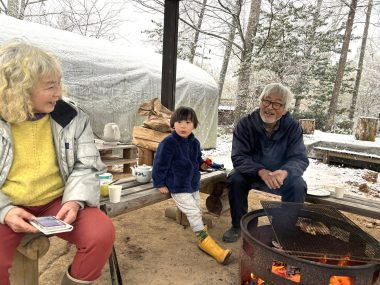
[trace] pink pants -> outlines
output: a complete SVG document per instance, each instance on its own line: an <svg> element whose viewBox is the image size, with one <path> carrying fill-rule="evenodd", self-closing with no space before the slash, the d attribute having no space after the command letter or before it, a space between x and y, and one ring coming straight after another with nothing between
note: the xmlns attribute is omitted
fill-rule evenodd
<svg viewBox="0 0 380 285"><path fill-rule="evenodd" d="M77 251L71 266L70 275L76 279L86 281L92 281L100 277L102 269L111 253L112 248L115 238L115 230L111 220L102 211L97 208L91 208L87 207L79 211L76 219L73 223L74 228L73 231L59 234L57 236L71 243L76 245ZM13 257L16 249L20 243L24 233L17 233L12 230L6 225L0 223L0 285L9 285L9 270L12 265ZM61 197L44 206L30 207L22 207L36 216L56 215L61 207Z"/></svg>

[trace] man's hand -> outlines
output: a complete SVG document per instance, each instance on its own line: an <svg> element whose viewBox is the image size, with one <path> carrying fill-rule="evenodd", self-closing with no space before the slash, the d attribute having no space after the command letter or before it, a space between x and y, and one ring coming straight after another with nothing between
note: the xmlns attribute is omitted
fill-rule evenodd
<svg viewBox="0 0 380 285"><path fill-rule="evenodd" d="M36 233L40 231L27 222L35 218L36 217L22 208L18 207L17 207L10 209L6 215L4 221L14 232Z"/></svg>
<svg viewBox="0 0 380 285"><path fill-rule="evenodd" d="M270 171L265 169L260 169L262 170L259 170L258 174L268 187L270 189L278 189L282 186L284 181L288 175L288 172L285 170L277 170L273 172Z"/></svg>
<svg viewBox="0 0 380 285"><path fill-rule="evenodd" d="M76 219L78 211L79 211L80 205L74 201L69 201L62 205L62 206L58 213L57 212L56 218L60 219L69 224L72 224Z"/></svg>
<svg viewBox="0 0 380 285"><path fill-rule="evenodd" d="M157 189L161 192L160 193L164 194L168 194L169 192L168 188L165 186L163 187L161 187Z"/></svg>
<svg viewBox="0 0 380 285"><path fill-rule="evenodd" d="M286 170L277 170L271 173L273 174L271 175L275 176L277 181L280 181L281 186L282 186L284 181L287 177L288 175L288 171Z"/></svg>

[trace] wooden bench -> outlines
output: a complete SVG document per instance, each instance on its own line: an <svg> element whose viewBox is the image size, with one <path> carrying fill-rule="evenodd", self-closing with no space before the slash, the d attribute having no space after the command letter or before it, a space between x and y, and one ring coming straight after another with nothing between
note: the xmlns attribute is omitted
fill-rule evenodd
<svg viewBox="0 0 380 285"><path fill-rule="evenodd" d="M163 201L170 198L169 194L165 195L160 193L155 187L154 189L152 182L146 183L140 183L136 181L134 177L122 179L115 183L116 184L122 185L122 192L121 201L118 203L110 203L108 197L101 198L100 205L104 209L108 216L113 217L159 202ZM204 173L201 175L200 188L200 192L208 194L213 198L210 199L206 198L206 208L212 213L218 215L227 208L225 201L226 197L224 189L225 189L226 173L225 171L213 171L215 172Z"/></svg>
<svg viewBox="0 0 380 285"><path fill-rule="evenodd" d="M377 219L380 219L380 202L352 195L345 194L343 198L336 198L332 195L327 197L322 197L307 195L306 197L306 201L311 203L318 204L322 204L332 206L339 210Z"/></svg>
<svg viewBox="0 0 380 285"><path fill-rule="evenodd" d="M354 151L337 149L325 147L314 147L315 154L322 157L322 161L325 163L329 163L332 161L355 166L359 166L378 171L380 170L380 155L360 152Z"/></svg>
<svg viewBox="0 0 380 285"><path fill-rule="evenodd" d="M108 216L113 217L163 201L170 198L170 195L161 194L158 190L154 188L152 183L140 183L136 181L134 177L119 179L115 184L122 185L122 195L120 203L110 203L108 197L101 198L100 203L101 208ZM42 257L48 250L50 245L48 237L41 235L26 235L16 252L11 271L11 285L38 285L38 259ZM224 210L228 210L228 198L225 191L226 171L214 171L216 172L204 173L201 176L201 181L200 192L209 194L206 200L206 205L214 215L219 215ZM110 266L118 266L115 260L116 256L114 253L110 260ZM112 284L116 284L113 279L113 269L110 268Z"/></svg>

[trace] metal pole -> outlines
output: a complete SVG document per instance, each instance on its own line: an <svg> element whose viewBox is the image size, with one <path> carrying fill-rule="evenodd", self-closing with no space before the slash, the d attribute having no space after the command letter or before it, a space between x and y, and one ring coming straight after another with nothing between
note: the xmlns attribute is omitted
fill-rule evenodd
<svg viewBox="0 0 380 285"><path fill-rule="evenodd" d="M161 86L161 103L166 107L171 110L175 110L175 100L176 78L177 53L178 33L179 5L179 0L165 0L164 22L163 45L162 77Z"/></svg>

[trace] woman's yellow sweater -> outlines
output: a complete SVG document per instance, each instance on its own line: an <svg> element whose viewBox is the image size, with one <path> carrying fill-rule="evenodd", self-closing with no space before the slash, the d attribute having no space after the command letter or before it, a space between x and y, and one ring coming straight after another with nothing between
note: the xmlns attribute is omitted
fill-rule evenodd
<svg viewBox="0 0 380 285"><path fill-rule="evenodd" d="M2 190L5 194L9 196L14 205L35 206L45 205L58 197L62 196L64 188L64 183L59 170L53 139L50 121L50 115L46 115L42 118L34 121L26 121L19 124L12 124L11 128L12 132L14 152L14 159L10 171L4 184Z"/></svg>

